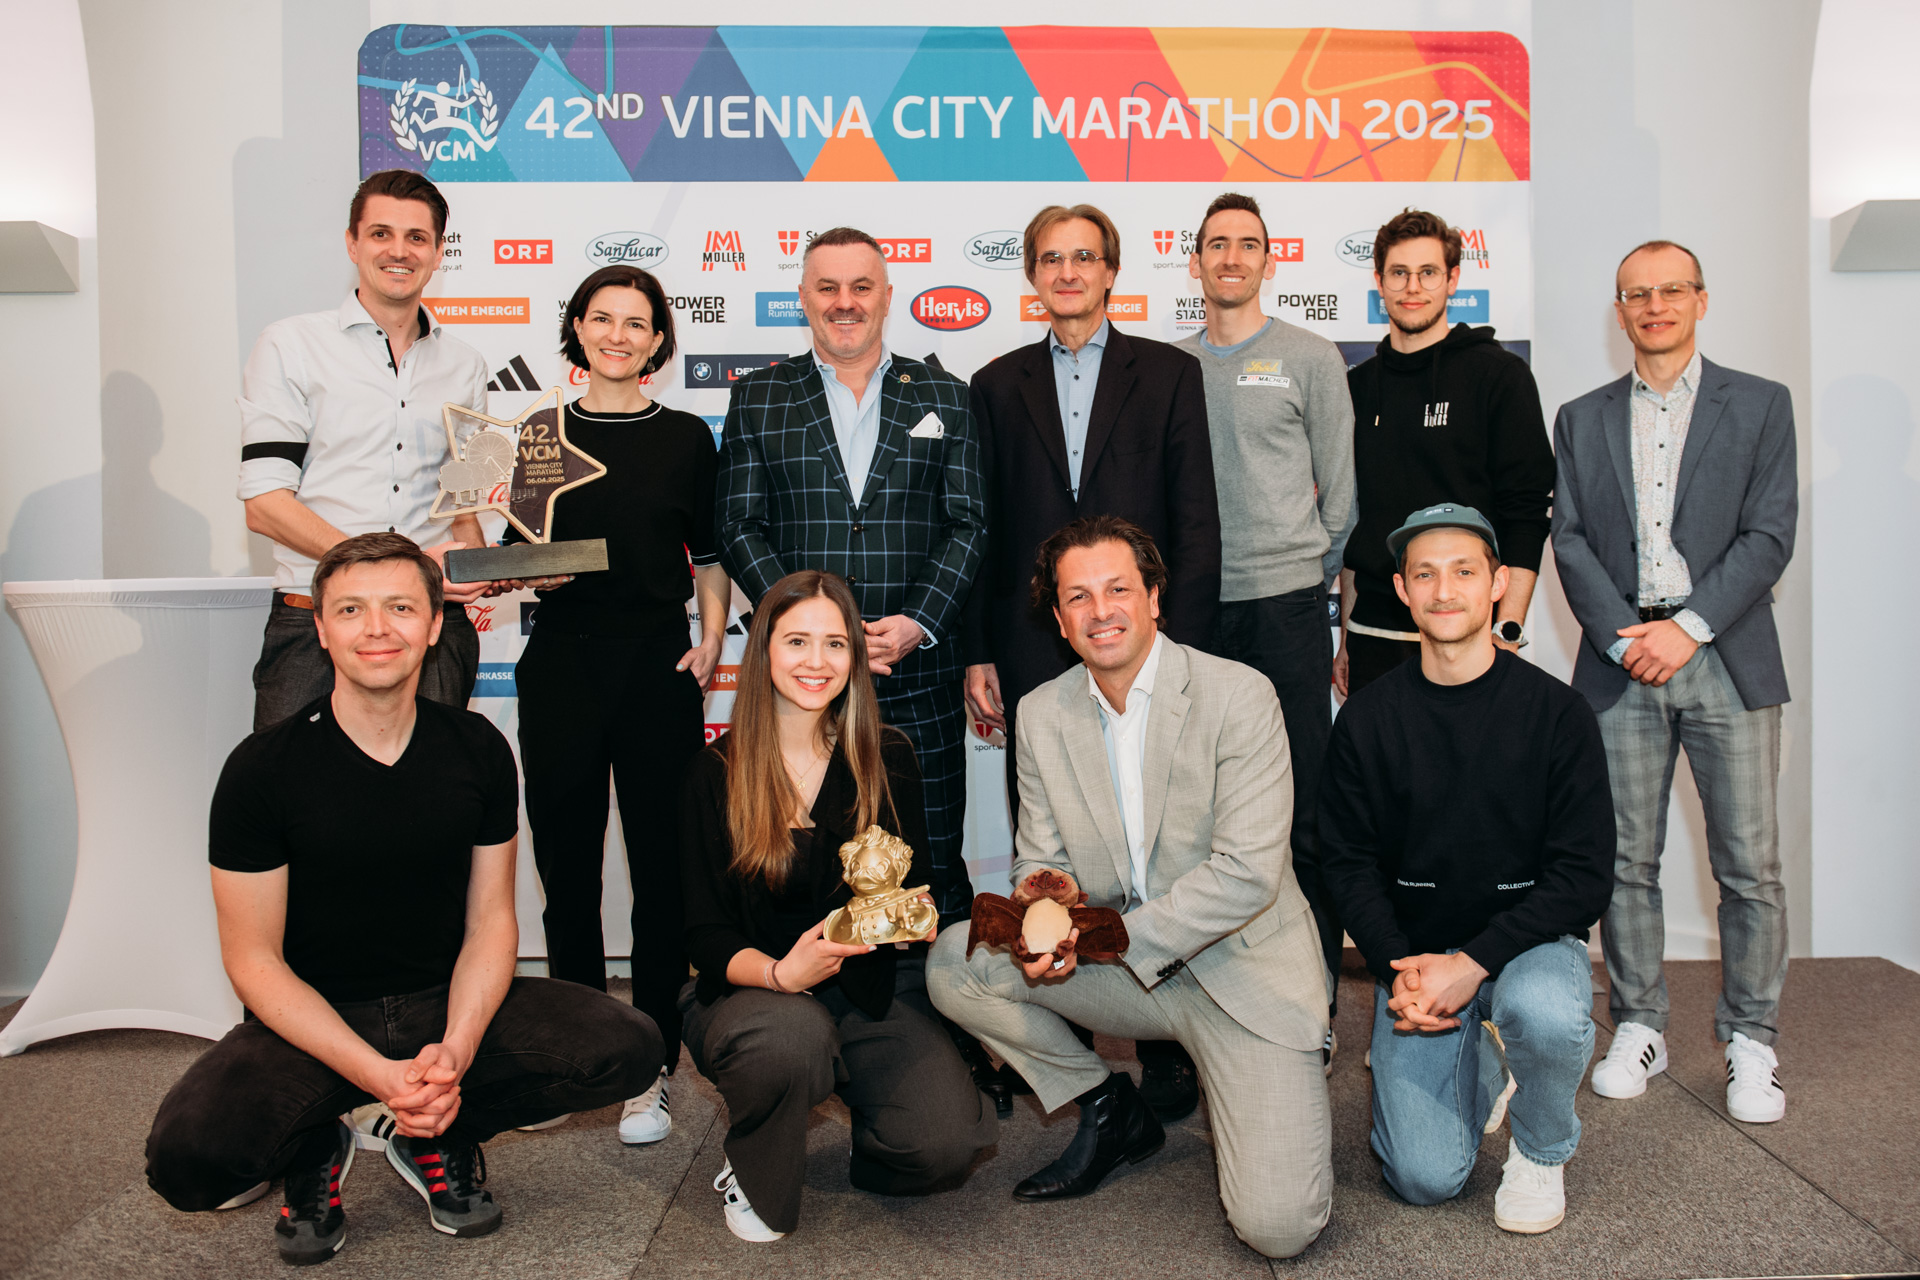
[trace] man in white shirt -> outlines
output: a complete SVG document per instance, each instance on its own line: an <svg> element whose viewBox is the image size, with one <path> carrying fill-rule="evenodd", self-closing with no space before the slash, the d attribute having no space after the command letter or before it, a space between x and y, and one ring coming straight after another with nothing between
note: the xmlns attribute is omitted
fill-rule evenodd
<svg viewBox="0 0 1920 1280"><path fill-rule="evenodd" d="M256 732L286 717L333 689L334 669L318 642L310 591L315 562L335 543L364 532L398 532L417 542L444 568L445 551L485 542L476 518L463 515L447 528L427 517L438 490L438 471L450 458L441 409L448 401L485 411L487 371L479 352L445 333L419 301L441 260L448 205L432 182L410 170L387 170L366 178L354 195L344 242L360 279L339 309L293 317L268 326L256 344L242 375L242 442L238 494L245 504L247 527L275 542L274 601L254 677ZM464 708L477 675L478 637L464 610L487 583L446 584L443 631L422 669L420 696Z"/></svg>
<svg viewBox="0 0 1920 1280"><path fill-rule="evenodd" d="M1273 686L1260 672L1166 639L1158 627L1167 567L1147 532L1116 516L1074 520L1039 546L1033 592L1036 606L1051 603L1056 623L1083 662L1026 695L1014 719L1020 812L1012 874L1017 902L1036 899L1042 872L1066 880L1093 905L1126 913L1116 963L1078 963L1076 931L1054 952L1022 960L943 929L928 957L926 986L936 1006L1007 1060L1049 1110L1079 1102L1079 1124L1061 1157L1014 1187L1015 1199L1041 1202L1090 1194L1120 1164L1148 1158L1164 1141L1163 1125L1126 1071L1114 1071L1073 1033L1073 1024L1112 1036L1176 1042L1191 1054L1206 1092L1222 1202L1238 1237L1267 1257L1293 1257L1313 1242L1329 1219L1332 1179L1329 1109L1321 1053L1328 1023L1324 971L1315 923L1294 877L1289 848L1292 780L1286 732Z"/></svg>

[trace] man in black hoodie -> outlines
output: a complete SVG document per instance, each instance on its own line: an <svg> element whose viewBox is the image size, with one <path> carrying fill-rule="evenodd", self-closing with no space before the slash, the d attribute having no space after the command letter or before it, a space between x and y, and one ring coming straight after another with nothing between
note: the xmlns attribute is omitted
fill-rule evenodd
<svg viewBox="0 0 1920 1280"><path fill-rule="evenodd" d="M1511 583L1495 618L1495 643L1514 652L1527 643L1523 628L1550 525L1549 510L1555 466L1535 381L1526 363L1496 342L1493 327L1449 326L1446 309L1459 283L1462 244L1459 232L1433 213L1408 209L1382 226L1374 241L1375 279L1390 326L1375 355L1348 374L1353 405L1357 524L1347 546L1341 578L1341 633L1333 683L1345 697L1419 652L1419 635L1405 606L1396 597L1385 539L1407 513L1446 500L1468 503L1487 514L1503 550Z"/></svg>
<svg viewBox="0 0 1920 1280"><path fill-rule="evenodd" d="M1317 807L1323 881L1378 984L1371 1044L1373 1144L1389 1186L1414 1204L1436 1204L1461 1192L1483 1139L1510 1113L1513 1131L1493 1211L1498 1227L1521 1234L1549 1231L1565 1217L1563 1173L1581 1134L1574 1103L1594 1042L1586 935L1610 901L1616 835L1605 751L1595 715L1581 694L1493 643L1492 612L1512 588L1492 524L1464 503L1441 503L1410 515L1382 544L1401 569L1392 582L1420 632L1419 658L1391 670L1348 702L1334 724Z"/></svg>

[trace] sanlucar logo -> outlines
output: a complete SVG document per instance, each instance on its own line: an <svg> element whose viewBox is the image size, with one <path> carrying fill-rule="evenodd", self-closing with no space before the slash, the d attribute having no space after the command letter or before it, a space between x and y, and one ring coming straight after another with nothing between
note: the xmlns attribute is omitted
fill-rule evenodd
<svg viewBox="0 0 1920 1280"><path fill-rule="evenodd" d="M976 290L962 286L946 285L925 291L913 300L910 309L914 318L927 327L944 331L960 331L977 327L988 318L991 308L987 298Z"/></svg>
<svg viewBox="0 0 1920 1280"><path fill-rule="evenodd" d="M1019 269L1023 267L1023 234L1014 230L998 230L973 235L965 243L963 252L967 260L974 265L995 270Z"/></svg>
<svg viewBox="0 0 1920 1280"><path fill-rule="evenodd" d="M649 233L636 231L618 231L595 237L585 247L585 256L597 266L628 265L651 269L665 262L670 254L667 242Z"/></svg>
<svg viewBox="0 0 1920 1280"><path fill-rule="evenodd" d="M1373 267L1374 240L1377 234L1375 230L1361 230L1338 238L1335 243L1335 252L1340 261L1354 267L1368 269Z"/></svg>

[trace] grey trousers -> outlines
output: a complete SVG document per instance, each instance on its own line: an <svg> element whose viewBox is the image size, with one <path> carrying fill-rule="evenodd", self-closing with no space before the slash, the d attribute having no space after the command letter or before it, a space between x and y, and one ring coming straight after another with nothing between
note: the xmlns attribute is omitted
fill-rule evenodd
<svg viewBox="0 0 1920 1280"><path fill-rule="evenodd" d="M252 675L256 694L253 728L256 733L288 717L334 689L334 670L331 659L319 643L312 610L299 608L280 601L277 592L264 630L262 651ZM418 697L465 709L476 684L479 654L479 637L463 605L446 604L440 640L429 650L421 670Z"/></svg>
<svg viewBox="0 0 1920 1280"><path fill-rule="evenodd" d="M1330 1219L1332 1184L1330 1111L1320 1051L1290 1049L1256 1036L1223 1011L1185 968L1149 991L1122 965L1082 964L1065 981L1030 983L1007 953L983 946L968 960L965 932L957 929L942 932L927 958L927 989L938 1009L994 1049L1028 1081L1045 1109L1052 1111L1108 1078L1110 1067L1074 1035L1070 1022L1111 1037L1179 1041L1194 1059L1207 1100L1222 1201L1230 1223L1242 1242L1269 1257L1292 1257L1310 1246Z"/></svg>
<svg viewBox="0 0 1920 1280"><path fill-rule="evenodd" d="M834 986L814 997L742 987L706 1006L696 1001L694 982L682 991L683 1036L696 1068L716 1085L727 1104L729 1127L723 1148L754 1211L773 1230L790 1233L798 1226L810 1109L837 1092L853 1118L849 1177L855 1188L886 1195L922 1194L960 1179L979 1152L998 1140L995 1107L976 1087L949 1036L928 1007L917 966L901 965L901 986L886 1017L876 1021L853 1006Z"/></svg>
<svg viewBox="0 0 1920 1280"><path fill-rule="evenodd" d="M1684 747L1704 809L1709 864L1719 887L1718 924L1724 986L1715 1011L1715 1038L1726 1042L1736 1030L1763 1044L1776 1044L1779 999L1786 975L1788 942L1776 807L1780 758L1780 706L1746 710L1714 646L1706 645L1662 687L1634 682L1598 719L1607 755L1618 833L1613 897L1601 924L1613 1019L1637 1022L1664 1032L1670 1011L1663 969L1664 921L1659 877L1671 788L1679 752Z"/></svg>

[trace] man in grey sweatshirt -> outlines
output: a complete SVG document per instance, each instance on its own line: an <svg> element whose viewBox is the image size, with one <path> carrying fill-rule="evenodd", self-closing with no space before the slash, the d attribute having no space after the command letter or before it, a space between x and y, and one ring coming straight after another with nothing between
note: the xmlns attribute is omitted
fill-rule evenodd
<svg viewBox="0 0 1920 1280"><path fill-rule="evenodd" d="M1275 273L1266 226L1254 199L1228 192L1213 200L1204 217L1188 269L1206 297L1207 328L1176 344L1194 354L1202 367L1222 532L1222 588L1213 652L1256 668L1268 677L1278 694L1292 755L1294 798L1292 841L1296 873L1318 919L1330 975L1338 973L1342 931L1321 888L1314 838L1314 802L1331 727L1332 646L1327 590L1337 576L1354 513L1353 413L1343 359L1332 341L1262 313L1259 290Z"/></svg>

